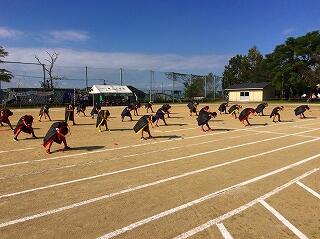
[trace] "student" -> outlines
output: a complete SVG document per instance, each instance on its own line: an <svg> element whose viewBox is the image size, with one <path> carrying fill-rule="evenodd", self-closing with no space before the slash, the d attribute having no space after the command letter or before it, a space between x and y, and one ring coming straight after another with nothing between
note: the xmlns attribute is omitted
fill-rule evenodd
<svg viewBox="0 0 320 239"><path fill-rule="evenodd" d="M133 105L128 105L130 106L126 106L122 112L121 115L121 119L122 123L125 117L129 117L131 121L133 121L131 112L134 108Z"/></svg>
<svg viewBox="0 0 320 239"><path fill-rule="evenodd" d="M304 113L306 110L310 110L309 106L307 105L302 105L298 107L294 110L296 116L297 116L299 115L301 119L307 118L306 117L304 114Z"/></svg>
<svg viewBox="0 0 320 239"><path fill-rule="evenodd" d="M152 106L153 105L151 101L145 104L145 108L147 109L147 114L150 108L151 110L151 112L154 113Z"/></svg>
<svg viewBox="0 0 320 239"><path fill-rule="evenodd" d="M133 128L133 129L135 132L136 133L141 132L141 140L145 140L153 138L153 137L150 132L150 128L149 125L152 124L152 116L150 115L143 115L138 121ZM148 138L145 138L144 136L144 132L148 133Z"/></svg>
<svg viewBox="0 0 320 239"><path fill-rule="evenodd" d="M74 118L74 109L73 104L68 104L65 109L65 122L72 121L74 126L75 125L76 125Z"/></svg>
<svg viewBox="0 0 320 239"><path fill-rule="evenodd" d="M272 111L270 117L271 119L273 116L273 122L277 122L277 121L280 122L281 122L280 116L279 112L283 110L285 108L282 106L278 107L275 107ZM276 121L275 120L276 117L279 119Z"/></svg>
<svg viewBox="0 0 320 239"><path fill-rule="evenodd" d="M97 102L96 103L92 110L90 114L92 119L94 119L94 115L97 115L101 109L101 105Z"/></svg>
<svg viewBox="0 0 320 239"><path fill-rule="evenodd" d="M209 106L205 106L199 111L199 115L197 119L198 125L199 126L201 126L201 131L205 132L214 130L209 126L209 124L208 123L211 118L215 118L217 115L217 113L215 112L209 112ZM206 125L207 129L204 129L204 125Z"/></svg>
<svg viewBox="0 0 320 239"><path fill-rule="evenodd" d="M109 130L107 124L107 120L110 115L110 114L109 110L100 110L98 114L96 123L96 127L99 131L100 133L101 131L101 126L104 126L105 124L106 130L106 131Z"/></svg>
<svg viewBox="0 0 320 239"><path fill-rule="evenodd" d="M51 120L49 113L49 108L50 108L48 104L45 104L45 105L41 107L39 114L39 122L41 122L41 119L44 114L45 120L48 116L50 122Z"/></svg>
<svg viewBox="0 0 320 239"><path fill-rule="evenodd" d="M221 104L220 105L218 109L221 115L223 113L227 114L227 111L228 103L226 102Z"/></svg>
<svg viewBox="0 0 320 239"><path fill-rule="evenodd" d="M29 115L25 115L21 117L18 122L15 129L14 130L14 140L18 141L18 137L21 132L24 132L28 134L32 134L33 139L34 138L37 138L34 133L34 131L32 127L33 120L33 116Z"/></svg>
<svg viewBox="0 0 320 239"><path fill-rule="evenodd" d="M152 119L154 126L155 127L159 127L158 123L160 119L161 119L167 127L168 123L167 125L165 118L165 113L166 113L163 109L162 107L158 109L155 115Z"/></svg>
<svg viewBox="0 0 320 239"><path fill-rule="evenodd" d="M237 104L236 104L234 105L233 105L229 108L228 113L232 115L236 120L237 118L237 112L238 114L241 107L242 109L242 106Z"/></svg>
<svg viewBox="0 0 320 239"><path fill-rule="evenodd" d="M76 113L79 117L80 115L81 112L86 118L86 116L85 112L86 108L85 103L81 102L80 101L77 105L77 112Z"/></svg>
<svg viewBox="0 0 320 239"><path fill-rule="evenodd" d="M168 118L170 118L170 111L168 111L172 108L171 107L170 105L166 103L167 104L163 104L161 108L160 108L163 112L167 114Z"/></svg>
<svg viewBox="0 0 320 239"><path fill-rule="evenodd" d="M248 119L250 115L255 113L255 109L251 108L246 108L239 114L239 118L238 116L240 122L244 124L245 126L249 126L251 125L249 121L248 120ZM247 124L244 123L246 122Z"/></svg>
<svg viewBox="0 0 320 239"><path fill-rule="evenodd" d="M265 102L264 102L260 104L256 107L255 111L258 115L263 116L264 116L264 112L262 111L269 105Z"/></svg>
<svg viewBox="0 0 320 239"><path fill-rule="evenodd" d="M0 112L0 126L3 126L3 122L4 123L8 124L11 129L13 130L13 128L9 119L9 117L13 115L13 112L8 109L1 109Z"/></svg>
<svg viewBox="0 0 320 239"><path fill-rule="evenodd" d="M139 102L135 102L137 103L133 104L134 114L134 116L139 116L138 111L138 109L141 107L141 103Z"/></svg>
<svg viewBox="0 0 320 239"><path fill-rule="evenodd" d="M64 150L67 150L72 149L67 145L66 136L69 131L67 122L59 121L61 122L56 122L52 124L45 136L43 142L44 142L43 145L46 150L46 153L50 154L51 152L50 150L53 143L54 142L55 142L59 144L63 143L64 145Z"/></svg>
<svg viewBox="0 0 320 239"><path fill-rule="evenodd" d="M197 117L198 115L197 108L199 104L198 102L190 101L187 106L188 107L190 112L190 116L192 116L192 113L195 113Z"/></svg>

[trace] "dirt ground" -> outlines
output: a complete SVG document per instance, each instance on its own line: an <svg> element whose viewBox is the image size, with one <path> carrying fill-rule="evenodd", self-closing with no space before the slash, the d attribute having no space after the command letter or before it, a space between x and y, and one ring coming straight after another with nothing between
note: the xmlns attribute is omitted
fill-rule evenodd
<svg viewBox="0 0 320 239"><path fill-rule="evenodd" d="M47 120L38 121L38 109L16 109L10 119L14 126L23 114L32 114L35 119L33 126L38 139L32 139L30 135L21 133L17 142L13 140L13 133L8 126L0 127L0 238L193 238L316 238L320 238L320 105L310 105L310 111L306 112L307 119L296 118L293 111L298 105L285 105L281 115L282 122L274 124L268 116L276 105L270 104L265 110L266 116L250 116L251 126L246 127L228 114L220 114L210 122L213 132L200 132L195 116L190 117L186 104L174 104L171 110L171 118L167 118L168 127L159 122L160 127L150 129L154 139L140 141L140 134L135 134L132 128L140 116L133 116L133 123L128 119L121 123L120 115L123 107L108 107L111 114L108 124L110 131L97 132L94 118L81 116L75 119L77 125L71 127L71 134L66 137L71 150L63 152L62 145L53 144L52 154L46 154L42 146L43 138L52 123ZM64 119L64 108L51 108L50 117L55 121ZM209 104L211 111L217 111L218 104ZM146 114L146 109L140 108L139 115ZM257 106L252 104L245 104L244 108ZM161 106L155 104L154 111ZM85 111L89 115L91 107Z"/></svg>

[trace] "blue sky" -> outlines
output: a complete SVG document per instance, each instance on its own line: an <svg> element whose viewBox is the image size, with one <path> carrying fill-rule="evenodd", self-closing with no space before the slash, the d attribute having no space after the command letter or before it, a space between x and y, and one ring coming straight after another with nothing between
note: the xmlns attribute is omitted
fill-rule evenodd
<svg viewBox="0 0 320 239"><path fill-rule="evenodd" d="M0 4L2 9L0 25L0 43L10 52L9 60L34 61L35 54L45 57L44 52L49 49L56 49L59 53L59 64L64 65L79 66L90 65L99 67L143 69L166 70L201 73L213 72L221 74L225 65L230 57L236 54L246 53L248 49L254 45L264 54L271 52L277 44L283 43L287 37L303 35L307 32L320 29L320 1L312 0L270 0L266 1L258 0L157 0L109 0L104 1L64 0L1 0Z"/></svg>

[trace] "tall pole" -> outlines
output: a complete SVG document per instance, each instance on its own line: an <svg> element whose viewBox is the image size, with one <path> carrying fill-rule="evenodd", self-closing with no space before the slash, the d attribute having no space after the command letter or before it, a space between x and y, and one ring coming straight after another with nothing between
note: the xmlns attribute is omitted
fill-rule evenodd
<svg viewBox="0 0 320 239"><path fill-rule="evenodd" d="M206 99L207 96L207 76L204 76L204 93Z"/></svg>
<svg viewBox="0 0 320 239"><path fill-rule="evenodd" d="M174 86L175 76L174 72L172 72L172 99L174 104L174 90L175 84Z"/></svg>
<svg viewBox="0 0 320 239"><path fill-rule="evenodd" d="M123 83L123 70L124 69L120 68L120 83L121 87Z"/></svg>
<svg viewBox="0 0 320 239"><path fill-rule="evenodd" d="M213 94L214 92L213 97L215 101L216 91L216 77L217 76L213 75L213 89L214 91Z"/></svg>
<svg viewBox="0 0 320 239"><path fill-rule="evenodd" d="M46 77L45 68L45 64L41 64L43 69L43 85L44 89L46 85Z"/></svg>
<svg viewBox="0 0 320 239"><path fill-rule="evenodd" d="M88 93L88 68L86 65L85 70L85 74L86 86L86 90Z"/></svg>
<svg viewBox="0 0 320 239"><path fill-rule="evenodd" d="M150 74L150 83L149 98L150 103L152 100L152 82L153 72L151 69Z"/></svg>

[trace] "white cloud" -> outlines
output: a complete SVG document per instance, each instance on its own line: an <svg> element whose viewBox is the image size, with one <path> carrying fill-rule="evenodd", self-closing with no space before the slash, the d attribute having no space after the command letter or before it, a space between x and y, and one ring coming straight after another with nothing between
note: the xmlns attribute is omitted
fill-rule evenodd
<svg viewBox="0 0 320 239"><path fill-rule="evenodd" d="M87 32L83 31L64 30L62 30L60 31L50 31L49 34L53 39L51 40L60 42L61 41L84 41L90 38Z"/></svg>
<svg viewBox="0 0 320 239"><path fill-rule="evenodd" d="M59 55L57 66L71 66L82 67L87 66L91 67L117 69L121 67L126 69L147 70L172 71L177 71L194 73L196 74L212 72L217 73L221 73L224 67L228 62L231 55L220 55L216 54L202 55L189 55L167 54L155 54L133 53L116 53L92 51L80 51L63 48L54 49ZM12 60L30 62L35 62L34 56L37 55L42 59L47 58L46 51L52 52L52 49L40 48L14 48L6 47L10 55L5 59Z"/></svg>
<svg viewBox="0 0 320 239"><path fill-rule="evenodd" d="M24 33L21 31L19 31L11 28L0 26L0 38L15 38L20 36Z"/></svg>
<svg viewBox="0 0 320 239"><path fill-rule="evenodd" d="M284 29L282 32L282 35L286 35L285 36L289 35L295 31L295 29L291 27L291 28Z"/></svg>

